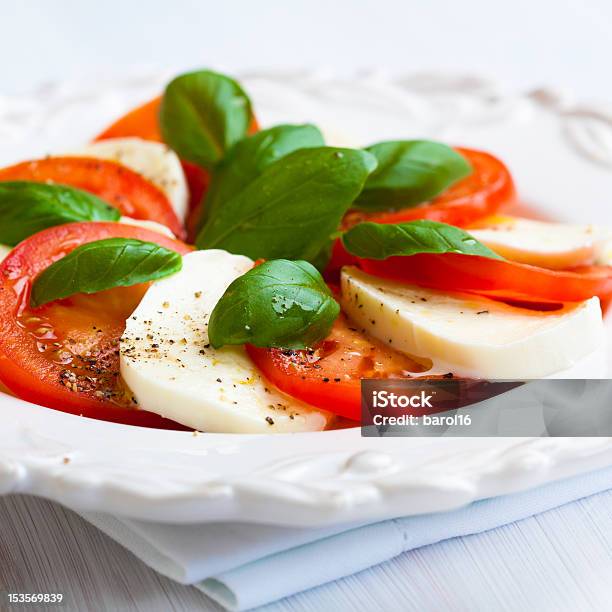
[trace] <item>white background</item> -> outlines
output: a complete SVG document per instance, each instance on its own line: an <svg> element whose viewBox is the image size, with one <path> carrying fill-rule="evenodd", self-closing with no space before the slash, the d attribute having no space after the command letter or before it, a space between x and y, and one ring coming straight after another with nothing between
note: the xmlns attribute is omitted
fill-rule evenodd
<svg viewBox="0 0 612 612"><path fill-rule="evenodd" d="M511 89L551 85L579 93L581 99L612 99L612 3L608 0L406 0L95 0L0 0L0 93L28 91L45 80L120 71L133 66L175 68L203 66L226 69L319 67L347 73L367 67L397 72L436 70L470 73L496 78Z"/></svg>

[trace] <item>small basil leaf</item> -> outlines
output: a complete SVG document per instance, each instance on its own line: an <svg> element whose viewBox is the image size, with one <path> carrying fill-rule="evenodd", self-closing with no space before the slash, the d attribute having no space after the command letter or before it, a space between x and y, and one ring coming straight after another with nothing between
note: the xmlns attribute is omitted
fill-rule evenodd
<svg viewBox="0 0 612 612"><path fill-rule="evenodd" d="M180 254L153 243L127 238L110 238L83 244L49 266L36 277L33 283L30 300L31 306L35 308L52 301L68 297L77 293L90 294L120 286L129 286L158 279L173 274L182 268L182 258Z"/></svg>
<svg viewBox="0 0 612 612"><path fill-rule="evenodd" d="M435 254L454 253L479 256L497 259L504 259L464 231L454 226L428 220L417 220L410 222L395 224L381 224L369 222L362 223L353 227L343 235L342 241L346 249L352 254L362 258L382 260L392 256L408 256L420 253L431 253Z"/></svg>
<svg viewBox="0 0 612 612"><path fill-rule="evenodd" d="M71 222L90 221L116 221L121 217L118 210L99 198L89 193L67 186L26 181L0 182L0 243L13 246L30 236L46 228Z"/></svg>
<svg viewBox="0 0 612 612"><path fill-rule="evenodd" d="M327 336L339 313L340 309L318 271L306 261L281 260L268 261L252 269L232 282L211 313L208 330L210 344L216 348L226 345L236 345L248 343L261 347L274 347L292 349L308 348Z"/></svg>
<svg viewBox="0 0 612 612"><path fill-rule="evenodd" d="M197 237L196 243L199 248L217 248L249 256L254 259L261 258L272 259L281 258L310 260L316 257L338 225L344 214L361 190L368 175L376 166L375 158L365 151L327 147L317 147L298 150L274 162L243 190L215 210Z"/></svg>
<svg viewBox="0 0 612 612"><path fill-rule="evenodd" d="M245 188L260 175L263 170L277 160L296 150L304 148L319 147L324 145L324 139L318 128L313 125L279 125L259 132L251 136L238 141L230 150L222 161L215 169L212 181L207 193L204 208L204 221L214 214L216 208L236 195Z"/></svg>
<svg viewBox="0 0 612 612"><path fill-rule="evenodd" d="M179 75L168 84L162 99L159 116L161 133L164 140L180 157L205 168L210 168L223 157L228 149L236 142L245 136L252 120L251 104L249 98L236 81L226 76L206 70Z"/></svg>
<svg viewBox="0 0 612 612"><path fill-rule="evenodd" d="M411 207L429 200L440 194L457 181L467 176L472 172L472 168L465 158L449 146L434 141L417 140L413 141L392 141L375 144L365 149L377 157L378 167L369 178L362 192L355 202L356 207L368 210L382 210Z"/></svg>

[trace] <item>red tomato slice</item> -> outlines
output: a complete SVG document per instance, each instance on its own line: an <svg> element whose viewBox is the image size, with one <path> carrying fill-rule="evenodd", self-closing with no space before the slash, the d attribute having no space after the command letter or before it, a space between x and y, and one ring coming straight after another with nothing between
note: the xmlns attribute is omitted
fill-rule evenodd
<svg viewBox="0 0 612 612"><path fill-rule="evenodd" d="M115 122L94 139L99 140L112 138L137 137L147 140L162 142L158 119L161 97L158 97L130 111ZM189 188L190 194L189 210L191 211L187 223L188 229L192 235L201 211L202 201L210 180L208 172L193 163L181 161ZM254 117L249 130L249 134L257 133L259 126Z"/></svg>
<svg viewBox="0 0 612 612"><path fill-rule="evenodd" d="M430 359L414 358L401 354L353 327L343 313L335 323L330 335L313 350L300 351L258 348L251 345L246 346L248 354L269 381L284 392L311 405L324 409L339 416L335 428L355 426L355 421L361 421L361 379L411 379L417 381L453 378L457 391L462 389L471 393L462 393L453 404L453 397L432 408L410 408L410 414L418 415L431 414L483 400L515 387L518 383L488 385L482 386L482 381L475 379L455 378L452 373L431 375L426 373L432 366Z"/></svg>
<svg viewBox="0 0 612 612"><path fill-rule="evenodd" d="M342 313L336 321L330 334L316 349L303 351L258 348L247 344L247 352L267 379L282 391L309 404L358 422L361 414L360 382L361 378L404 378L429 369L431 363L422 363L389 348L382 343L367 337L351 325Z"/></svg>
<svg viewBox="0 0 612 612"><path fill-rule="evenodd" d="M119 209L122 214L137 219L156 221L168 227L177 237L183 238L186 232L166 196L154 185L139 174L126 167L112 161L81 157L50 157L38 160L26 161L0 170L0 181L20 180L57 183L72 186L97 195Z"/></svg>
<svg viewBox="0 0 612 612"><path fill-rule="evenodd" d="M372 221L382 223L396 223L420 219L428 219L462 227L480 218L493 213L503 207L512 205L517 197L510 171L499 159L485 152L463 148L456 148L472 165L473 171L471 175L461 180L431 201L415 207L384 213L377 212L367 213L357 211L349 213L345 219L345 227L349 227L363 221Z"/></svg>
<svg viewBox="0 0 612 612"><path fill-rule="evenodd" d="M119 339L124 330L126 320L137 306L148 284L117 288L90 295L79 294L32 310L29 306L31 282L42 270L78 246L92 241L113 237L133 238L156 243L183 254L190 251L191 247L153 231L125 224L96 222L70 224L53 227L33 235L14 248L0 266L0 380L21 398L45 406L79 415L116 422L151 427L182 428L177 424L145 411L137 409L128 390L119 377Z"/></svg>
<svg viewBox="0 0 612 612"><path fill-rule="evenodd" d="M487 296L530 303L580 301L596 296L603 300L612 296L612 268L605 266L574 269L570 271L556 271L518 263L481 257L449 253L444 255L420 254L404 257L391 257L385 260L372 260L360 259L359 264L365 271L374 275L437 289L475 293Z"/></svg>
<svg viewBox="0 0 612 612"><path fill-rule="evenodd" d="M153 99L133 109L118 119L95 138L95 140L100 140L113 138L136 137L153 141L162 142L158 120L159 109L161 101L161 96Z"/></svg>
<svg viewBox="0 0 612 612"><path fill-rule="evenodd" d="M190 196L189 203L189 210L186 221L186 226L188 238L191 242L195 242L197 234L197 229L204 207L204 197L207 191L210 180L210 175L205 171L196 165L182 160L181 164L187 181Z"/></svg>

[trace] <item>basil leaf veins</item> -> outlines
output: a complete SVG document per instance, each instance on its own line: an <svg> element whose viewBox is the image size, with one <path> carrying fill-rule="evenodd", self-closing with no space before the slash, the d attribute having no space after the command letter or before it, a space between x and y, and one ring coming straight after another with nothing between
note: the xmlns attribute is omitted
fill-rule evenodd
<svg viewBox="0 0 612 612"><path fill-rule="evenodd" d="M209 322L208 331L210 344L216 348L226 345L252 344L259 347L274 347L290 349L309 348L327 336L340 310L319 272L306 261L290 261L281 259L263 262L232 282L213 310Z"/></svg>
<svg viewBox="0 0 612 612"><path fill-rule="evenodd" d="M323 136L317 127L309 124L303 125L279 125L261 131L237 142L215 169L211 183L206 196L204 207L204 221L214 214L215 210L225 202L238 194L260 175L263 170L279 159L294 151L304 148L320 147L324 145Z"/></svg>
<svg viewBox="0 0 612 612"><path fill-rule="evenodd" d="M224 75L207 70L202 70L181 75L172 80L166 88L161 102L159 118L161 133L164 140L180 157L205 168L210 168L220 160L231 146L246 135L253 117L249 98L236 81Z"/></svg>
<svg viewBox="0 0 612 612"><path fill-rule="evenodd" d="M316 147L297 150L274 162L237 194L213 211L197 238L196 243L199 248L218 248L256 258L276 259L281 258L310 260L316 257L337 228L343 216L363 187L367 177L377 164L375 158L365 151L327 147Z"/></svg>
<svg viewBox="0 0 612 612"><path fill-rule="evenodd" d="M394 224L382 224L370 222L361 223L348 230L342 237L343 246L352 254L362 258L382 260L394 256L408 256L420 253L431 253L435 254L454 253L479 256L495 259L504 259L463 230L454 226L429 220L416 220L410 222Z"/></svg>
<svg viewBox="0 0 612 612"><path fill-rule="evenodd" d="M118 210L94 195L68 186L24 181L0 181L0 244L14 246L26 238L46 228L71 222L92 221L117 221L121 217Z"/></svg>
<svg viewBox="0 0 612 612"><path fill-rule="evenodd" d="M76 248L41 272L34 280L31 291L30 304L35 308L52 301L68 297L78 293L90 294L120 286L130 286L159 279L179 271L182 266L182 258L180 254L153 243L127 238L110 238L84 244Z"/></svg>
<svg viewBox="0 0 612 612"><path fill-rule="evenodd" d="M373 211L412 207L429 200L442 193L457 181L471 174L472 168L466 159L459 153L447 145L433 141L419 140L410 141L391 141L378 143L366 148L378 161L377 169L372 173L355 203L355 207Z"/></svg>

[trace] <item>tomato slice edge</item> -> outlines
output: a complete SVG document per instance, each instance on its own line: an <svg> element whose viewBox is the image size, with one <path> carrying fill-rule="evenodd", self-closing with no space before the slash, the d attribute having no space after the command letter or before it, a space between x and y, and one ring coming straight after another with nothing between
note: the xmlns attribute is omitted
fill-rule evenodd
<svg viewBox="0 0 612 612"><path fill-rule="evenodd" d="M191 252L192 247L150 230L118 223L91 222L68 224L49 228L30 237L17 245L0 265L0 380L22 399L44 406L72 413L111 421L152 427L185 429L177 424L142 410L126 410L80 392L73 391L61 383L60 366L52 362L40 352L37 343L24 327L18 317L30 311L25 306L32 280L45 267L81 244L109 237L127 237L151 241L184 254ZM120 336L124 322L119 322L117 331Z"/></svg>

